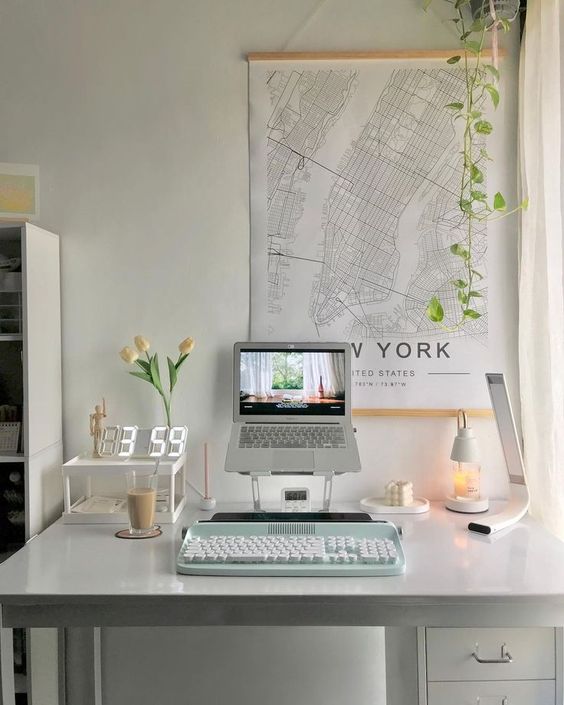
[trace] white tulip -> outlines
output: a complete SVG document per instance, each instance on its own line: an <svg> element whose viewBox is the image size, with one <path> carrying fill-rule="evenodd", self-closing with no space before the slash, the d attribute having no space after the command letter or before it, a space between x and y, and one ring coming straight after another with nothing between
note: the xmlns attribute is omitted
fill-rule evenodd
<svg viewBox="0 0 564 705"><path fill-rule="evenodd" d="M126 346L119 352L119 354L123 361L129 364L134 363L138 359L139 355L137 351L130 347Z"/></svg>
<svg viewBox="0 0 564 705"><path fill-rule="evenodd" d="M178 347L179 351L180 351L181 355L187 355L193 350L195 343L192 337L188 337L181 342Z"/></svg>
<svg viewBox="0 0 564 705"><path fill-rule="evenodd" d="M135 346L140 353L146 352L150 347L150 342L144 337L140 335L136 335L134 339Z"/></svg>

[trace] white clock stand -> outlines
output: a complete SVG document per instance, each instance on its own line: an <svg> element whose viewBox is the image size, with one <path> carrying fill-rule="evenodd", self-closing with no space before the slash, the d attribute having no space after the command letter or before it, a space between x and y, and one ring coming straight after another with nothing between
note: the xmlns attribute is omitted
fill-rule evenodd
<svg viewBox="0 0 564 705"><path fill-rule="evenodd" d="M100 457L94 457L89 453L78 456L63 465L64 504L63 523L128 523L128 517L125 500L108 498L111 506L105 511L97 511L91 507L92 491L92 477L109 476L121 477L124 491L127 473L133 471L158 472L158 478L168 478L168 489L166 505L160 507L158 489L156 521L160 523L174 523L186 504L186 451L187 427L175 427L157 426L150 429L139 429L135 426L108 426L104 430L100 446ZM86 486L86 493L73 502L71 492L71 478L82 478ZM107 504L102 496L97 504Z"/></svg>
<svg viewBox="0 0 564 705"><path fill-rule="evenodd" d="M81 507L92 495L92 477L122 477L125 497L126 474L133 470L147 470L154 467L155 459L128 458L124 459L118 457L106 458L93 458L88 453L76 457L63 465L63 478L64 500L63 523L97 524L102 523L128 523L128 516L126 507L121 511L98 513L81 511ZM158 474L168 486L166 509L159 511L159 501L157 505L156 522L164 524L174 523L184 508L186 501L186 453L177 458L164 458L159 462ZM85 492L72 502L71 482L80 478L85 482Z"/></svg>

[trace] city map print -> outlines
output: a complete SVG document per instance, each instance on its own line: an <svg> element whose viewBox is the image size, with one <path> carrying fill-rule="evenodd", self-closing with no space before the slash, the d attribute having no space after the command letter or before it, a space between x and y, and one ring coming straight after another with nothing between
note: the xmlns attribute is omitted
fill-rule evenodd
<svg viewBox="0 0 564 705"><path fill-rule="evenodd" d="M415 391L430 375L449 377L450 385L468 384L479 366L488 362L488 276L486 225L477 225L473 237L474 264L484 276L480 281L477 308L481 316L453 330L461 315L453 280L464 278L463 261L452 254L449 247L465 240L465 227L458 204L462 165L460 134L446 104L463 101L465 92L463 71L437 62L415 68L411 62L380 62L365 70L358 62L343 62L335 67L281 61L277 66L251 68L251 328L253 339L347 341L353 344L357 363L373 389L397 390L417 406L420 393ZM445 310L445 325L439 326L426 317L426 307L431 298L438 295Z"/></svg>

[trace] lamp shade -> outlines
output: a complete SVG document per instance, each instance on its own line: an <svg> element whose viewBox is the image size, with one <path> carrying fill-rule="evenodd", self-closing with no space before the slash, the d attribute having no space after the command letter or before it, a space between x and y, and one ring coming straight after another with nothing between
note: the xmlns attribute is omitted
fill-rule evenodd
<svg viewBox="0 0 564 705"><path fill-rule="evenodd" d="M480 453L478 443L472 428L464 427L459 428L454 441L450 458L452 461L474 463L480 462Z"/></svg>

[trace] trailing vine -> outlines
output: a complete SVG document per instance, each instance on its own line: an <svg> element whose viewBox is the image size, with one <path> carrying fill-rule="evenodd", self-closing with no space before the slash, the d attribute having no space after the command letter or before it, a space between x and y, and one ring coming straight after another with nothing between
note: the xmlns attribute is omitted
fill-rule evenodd
<svg viewBox="0 0 564 705"><path fill-rule="evenodd" d="M488 19L482 10L479 17L467 20L467 11L470 7L470 0L442 0L453 7L456 14L452 21L458 29L462 52L447 59L449 65L462 65L465 79L465 96L462 102L453 102L445 106L453 115L454 121L463 121L462 150L462 169L458 202L465 233L464 241L451 245L450 252L462 261L464 277L450 281L456 292L460 310L459 318L449 326L444 322L445 312L438 294L433 295L425 310L428 319L449 331L457 330L470 320L481 318L475 301L483 296L476 286L485 276L477 270L474 262L474 250L477 224L498 220L528 206L526 199L509 211L505 198L499 190L492 198L485 191L484 164L492 159L482 141L494 131L491 122L485 118L483 107L488 99L496 110L500 97L498 86L499 74L497 67L484 61L484 46L487 31L499 25L507 32L510 28L509 20L496 18L493 0L489 2L490 11ZM425 10L433 0L423 0Z"/></svg>

